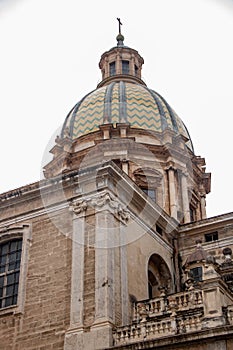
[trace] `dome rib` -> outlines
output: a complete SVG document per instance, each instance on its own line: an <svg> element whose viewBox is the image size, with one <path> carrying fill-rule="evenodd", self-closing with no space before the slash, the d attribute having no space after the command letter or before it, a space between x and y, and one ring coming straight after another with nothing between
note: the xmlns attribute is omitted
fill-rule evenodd
<svg viewBox="0 0 233 350"><path fill-rule="evenodd" d="M61 131L61 137L64 137L64 131L66 128L67 126L69 129L71 137L73 134L74 121L76 114L78 111L82 103L91 93L95 91L95 89L87 94L71 109L66 118ZM68 120L71 119L70 121Z"/></svg>
<svg viewBox="0 0 233 350"><path fill-rule="evenodd" d="M176 118L172 109L165 99L160 95L161 94L156 93L163 102L168 110L168 111L170 115L171 119L174 130L175 131L178 133L179 133L178 127L177 125Z"/></svg>
<svg viewBox="0 0 233 350"><path fill-rule="evenodd" d="M126 93L125 84L124 82L120 82L119 85L119 102L120 106L119 113L119 121L125 123L127 122L127 105L126 101L127 101L126 97Z"/></svg>
<svg viewBox="0 0 233 350"><path fill-rule="evenodd" d="M161 118L162 130L165 130L168 126L168 125L165 115L164 110L160 101L157 96L159 95L154 91L148 88L146 88L152 96L154 100L158 107Z"/></svg>
<svg viewBox="0 0 233 350"><path fill-rule="evenodd" d="M109 85L108 85L105 93L104 104L104 110L103 123L111 123L111 119L112 101L112 96L113 88L115 84L114 82Z"/></svg>

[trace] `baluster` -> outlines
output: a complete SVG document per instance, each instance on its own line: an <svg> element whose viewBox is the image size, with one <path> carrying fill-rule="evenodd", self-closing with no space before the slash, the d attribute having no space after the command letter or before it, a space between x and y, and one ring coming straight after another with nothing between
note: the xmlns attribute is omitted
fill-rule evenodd
<svg viewBox="0 0 233 350"><path fill-rule="evenodd" d="M160 305L160 310L162 313L165 309L165 302L164 298L161 298Z"/></svg>
<svg viewBox="0 0 233 350"><path fill-rule="evenodd" d="M200 315L198 315L196 321L196 327L199 331L201 328L201 319Z"/></svg>
<svg viewBox="0 0 233 350"><path fill-rule="evenodd" d="M152 334L155 334L156 332L156 324L154 323L152 323Z"/></svg>
<svg viewBox="0 0 233 350"><path fill-rule="evenodd" d="M187 317L186 322L186 332L190 332L191 331L191 327L190 323L191 321L190 317Z"/></svg>
<svg viewBox="0 0 233 350"><path fill-rule="evenodd" d="M165 321L164 324L164 333L168 333L169 329L168 325L168 321Z"/></svg>
<svg viewBox="0 0 233 350"><path fill-rule="evenodd" d="M115 330L113 333L113 340L115 346L118 342L118 334Z"/></svg>
<svg viewBox="0 0 233 350"><path fill-rule="evenodd" d="M124 332L122 329L120 332L120 342L123 343L124 341Z"/></svg>
<svg viewBox="0 0 233 350"><path fill-rule="evenodd" d="M157 303L157 312L160 312L161 306L160 300L158 300Z"/></svg>
<svg viewBox="0 0 233 350"><path fill-rule="evenodd" d="M158 334L159 333L158 326L158 322L156 322L154 326L154 334Z"/></svg>
<svg viewBox="0 0 233 350"><path fill-rule="evenodd" d="M191 320L191 324L190 327L192 331L196 329L195 320L196 319L192 316Z"/></svg>
<svg viewBox="0 0 233 350"><path fill-rule="evenodd" d="M136 327L132 326L130 328L130 339L134 339L135 335L135 331L134 333L135 328Z"/></svg>
<svg viewBox="0 0 233 350"><path fill-rule="evenodd" d="M155 313L156 311L156 304L153 300L152 307L152 312Z"/></svg>
<svg viewBox="0 0 233 350"><path fill-rule="evenodd" d="M157 329L159 335L161 332L161 324L159 323L157 325Z"/></svg>
<svg viewBox="0 0 233 350"><path fill-rule="evenodd" d="M137 338L140 338L141 332L141 327L139 323L137 326L136 332Z"/></svg>

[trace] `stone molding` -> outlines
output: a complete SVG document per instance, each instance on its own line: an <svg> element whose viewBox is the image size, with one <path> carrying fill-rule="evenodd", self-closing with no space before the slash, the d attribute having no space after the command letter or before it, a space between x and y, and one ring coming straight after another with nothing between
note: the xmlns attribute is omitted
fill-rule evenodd
<svg viewBox="0 0 233 350"><path fill-rule="evenodd" d="M122 223L127 224L130 218L130 214L128 210L124 208L120 201L108 192L106 192L98 197L90 198L77 201L70 204L70 209L74 214L79 215L84 215L85 211L89 208L95 208L96 211L108 210L109 211L118 219L122 222Z"/></svg>

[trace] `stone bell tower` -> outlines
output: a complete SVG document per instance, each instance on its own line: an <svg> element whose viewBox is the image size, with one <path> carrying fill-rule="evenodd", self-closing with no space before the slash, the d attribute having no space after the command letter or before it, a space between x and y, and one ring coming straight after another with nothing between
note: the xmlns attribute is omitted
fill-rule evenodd
<svg viewBox="0 0 233 350"><path fill-rule="evenodd" d="M88 350L109 348L114 344L113 336L115 327L123 327L135 321L135 308L134 303L138 300L159 297L164 293L173 293L181 291L181 279L179 273L179 259L177 253L177 228L179 224L205 218L205 203L202 199L210 189L210 174L205 174L204 159L195 156L191 139L186 127L163 97L153 90L149 89L141 78L141 71L144 60L137 51L125 45L120 24L117 45L104 53L101 57L99 65L102 75L102 80L95 91L88 94L76 104L66 118L61 134L56 140L56 144L52 150L54 158L45 168L45 178L61 177L65 179L72 173L72 190L68 190L64 184L64 192L68 200L72 217L72 265L70 303L70 324L65 335L64 350L83 349Z"/></svg>

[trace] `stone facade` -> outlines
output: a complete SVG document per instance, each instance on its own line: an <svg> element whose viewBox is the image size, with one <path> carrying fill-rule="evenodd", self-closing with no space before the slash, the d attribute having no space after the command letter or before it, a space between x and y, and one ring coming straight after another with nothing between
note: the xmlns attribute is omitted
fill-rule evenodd
<svg viewBox="0 0 233 350"><path fill-rule="evenodd" d="M100 63L103 80L94 94L78 103L67 118L52 150L53 160L44 168L45 180L0 195L0 303L0 350L31 350L54 349L58 350L131 349L160 349L231 350L233 345L233 282L232 241L233 213L206 218L205 197L210 190L210 174L206 173L204 159L194 154L189 134L180 120L162 97L147 88L141 77L142 58L137 51L124 46L121 34L117 46L103 54ZM117 69L112 77L109 64L116 62ZM86 119L80 124L80 119L84 110ZM96 125L87 133L87 125ZM74 127L82 124L82 128L78 132ZM103 119L97 119L103 111ZM132 100L135 106L132 112ZM99 125L95 124L96 117Z"/></svg>

